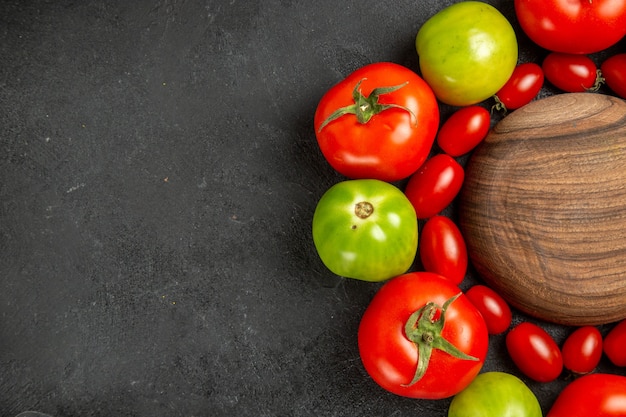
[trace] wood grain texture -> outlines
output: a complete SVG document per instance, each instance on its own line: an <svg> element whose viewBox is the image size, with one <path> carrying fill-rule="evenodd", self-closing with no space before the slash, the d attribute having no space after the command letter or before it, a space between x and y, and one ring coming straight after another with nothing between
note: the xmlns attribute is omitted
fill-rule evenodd
<svg viewBox="0 0 626 417"><path fill-rule="evenodd" d="M460 227L466 239L472 263L484 280L502 295L515 307L537 318L566 325L603 324L626 318L626 101L605 95L588 93L558 95L536 101L510 114L498 123L468 161L465 183L460 196Z"/></svg>

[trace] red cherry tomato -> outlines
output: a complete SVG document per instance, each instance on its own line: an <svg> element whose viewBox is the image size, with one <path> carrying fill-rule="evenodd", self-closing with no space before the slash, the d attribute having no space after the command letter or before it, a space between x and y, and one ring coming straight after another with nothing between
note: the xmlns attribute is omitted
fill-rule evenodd
<svg viewBox="0 0 626 417"><path fill-rule="evenodd" d="M577 55L552 52L545 57L542 66L546 79L556 87L566 92L584 92L590 90L598 89L598 70L596 65L587 55Z"/></svg>
<svg viewBox="0 0 626 417"><path fill-rule="evenodd" d="M319 103L314 116L314 127L320 149L328 162L338 172L352 179L366 178L393 181L407 178L421 166L430 153L439 125L439 108L433 91L423 79L406 67L392 63L382 62L367 65L356 70L326 92Z"/></svg>
<svg viewBox="0 0 626 417"><path fill-rule="evenodd" d="M626 320L621 320L616 326L611 329L604 339L603 346L604 352L611 362L617 366L623 367L626 366Z"/></svg>
<svg viewBox="0 0 626 417"><path fill-rule="evenodd" d="M488 110L480 106L473 105L461 108L453 113L443 124L439 130L437 138L437 144L444 152L453 157L460 156L469 152L477 146L486 136L490 128L491 116Z"/></svg>
<svg viewBox="0 0 626 417"><path fill-rule="evenodd" d="M552 337L544 330L538 326L529 322L522 322L507 333L506 340L506 345L510 356L515 364L525 375L534 380L540 382L549 382L554 380L561 374L563 367L563 361L561 352L558 346Z"/></svg>
<svg viewBox="0 0 626 417"><path fill-rule="evenodd" d="M455 159L446 154L439 154L432 157L425 162L416 173L411 176L405 189L405 194L414 206L418 219L427 219L439 213L451 203L460 191L464 180L464 169Z"/></svg>
<svg viewBox="0 0 626 417"><path fill-rule="evenodd" d="M597 367L602 355L602 336L599 330L593 326L584 326L577 329L567 337L561 349L563 358L563 363L565 368L577 374L585 374L591 372Z"/></svg>
<svg viewBox="0 0 626 417"><path fill-rule="evenodd" d="M475 285L466 291L466 295L472 303L481 313L487 325L489 333L493 335L502 333L508 329L512 320L512 312L506 301L502 297L489 287L482 285Z"/></svg>
<svg viewBox="0 0 626 417"><path fill-rule="evenodd" d="M620 97L626 99L626 53L622 53L613 56L604 61L601 65L601 71L607 86Z"/></svg>
<svg viewBox="0 0 626 417"><path fill-rule="evenodd" d="M504 86L496 93L495 98L497 103L495 108L499 110L513 110L521 107L531 102L537 95L543 86L544 80L544 74L542 68L538 65L530 62L519 64L515 69L512 75Z"/></svg>
<svg viewBox="0 0 626 417"><path fill-rule="evenodd" d="M603 50L616 43L626 35L626 0L514 0L515 10L521 27L531 40L547 50L567 53L582 54L589 54Z"/></svg>
<svg viewBox="0 0 626 417"><path fill-rule="evenodd" d="M457 285L461 283L465 276L467 269L468 261L467 248L463 237L460 231L454 222L446 216L434 216L425 223L420 234L419 251L423 267L426 271L439 274L447 278Z"/></svg>
<svg viewBox="0 0 626 417"><path fill-rule="evenodd" d="M619 375L599 373L592 373L575 379L561 391L546 417L626 417L626 377Z"/></svg>

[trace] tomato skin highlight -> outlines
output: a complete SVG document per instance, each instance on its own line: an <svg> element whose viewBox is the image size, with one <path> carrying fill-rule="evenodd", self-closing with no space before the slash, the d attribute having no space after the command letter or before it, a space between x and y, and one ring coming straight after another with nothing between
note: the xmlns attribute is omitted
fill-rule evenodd
<svg viewBox="0 0 626 417"><path fill-rule="evenodd" d="M561 374L563 367L563 361L561 352L558 346L552 337L544 330L538 326L529 322L522 322L507 333L506 338L506 343L507 349L511 358L518 368L528 377L538 382L549 382L554 380Z"/></svg>
<svg viewBox="0 0 626 417"><path fill-rule="evenodd" d="M597 366L601 359L603 350L602 343L602 336L599 330L593 326L582 326L577 329L567 337L561 349L563 358L563 364L565 368L577 374L586 374L592 372Z"/></svg>
<svg viewBox="0 0 626 417"><path fill-rule="evenodd" d="M467 248L463 237L460 231L454 222L446 216L434 216L427 221L422 228L420 235L420 241L418 246L421 260L423 266L426 271L436 273L445 277L457 285L461 283L465 276L468 264L468 259Z"/></svg>
<svg viewBox="0 0 626 417"><path fill-rule="evenodd" d="M446 154L437 154L425 162L416 173L411 176L406 186L405 191L406 196L415 208L416 214L419 219L427 219L439 213L447 207L454 199L458 194L462 186L465 174L462 166L453 158Z"/></svg>
<svg viewBox="0 0 626 417"><path fill-rule="evenodd" d="M473 286L466 291L466 295L482 315L488 328L489 334L494 335L503 333L509 328L512 321L512 312L507 302L498 294L492 289L483 285L478 284Z"/></svg>
<svg viewBox="0 0 626 417"><path fill-rule="evenodd" d="M321 152L332 167L341 174L351 179L377 179L390 182L406 178L416 171L427 158L434 142L439 123L439 108L433 91L419 75L405 67L394 63L380 62L361 67L332 87L323 95L317 107L314 118L314 128ZM374 89L384 87L400 87L395 90L379 95L378 104L394 106L373 115L366 123L361 123L354 114L346 114L329 122L330 116L339 109L355 105L354 94L355 88L368 98Z"/></svg>
<svg viewBox="0 0 626 417"><path fill-rule="evenodd" d="M626 377L619 375L600 373L591 373L575 379L561 391L548 413L545 417L622 417L626 415Z"/></svg>
<svg viewBox="0 0 626 417"><path fill-rule="evenodd" d="M611 362L615 365L621 367L626 366L626 320L622 320L609 331L605 337L603 343L603 351Z"/></svg>
<svg viewBox="0 0 626 417"><path fill-rule="evenodd" d="M607 85L615 94L624 99L626 99L626 53L620 53L622 54L617 54L605 60L601 65L601 71Z"/></svg>
<svg viewBox="0 0 626 417"><path fill-rule="evenodd" d="M601 51L615 44L626 35L626 0L515 0L514 4L516 15L522 29L530 39L543 48L551 51L575 54L589 54Z"/></svg>
<svg viewBox="0 0 626 417"><path fill-rule="evenodd" d="M488 346L488 336L486 326L480 314L471 303L451 281L437 274L426 272L412 272L394 278L385 283L377 292L363 314L358 331L358 343L360 356L365 369L375 382L386 390L400 396L425 399L441 399L455 395L469 384L479 372L486 357ZM478 359L474 360L460 359L434 348L425 375L414 384L408 385L414 375L417 366L418 354L415 344L407 338L404 327L407 320L413 313L431 301L441 306L454 295L459 297L449 305L445 315L446 320L441 335L459 350Z"/></svg>
<svg viewBox="0 0 626 417"><path fill-rule="evenodd" d="M500 105L505 107L501 110L513 110L521 107L531 102L537 96L543 85L545 77L542 69L539 65L530 62L517 65L510 78L507 82L496 94L496 109Z"/></svg>
<svg viewBox="0 0 626 417"><path fill-rule="evenodd" d="M453 157L457 157L468 153L472 150L485 138L488 133L490 128L491 116L488 110L480 106L466 106L456 111L441 125L437 137L437 144L445 153Z"/></svg>
<svg viewBox="0 0 626 417"><path fill-rule="evenodd" d="M546 79L557 88L566 92L585 92L595 88L598 76L597 65L587 56L552 52L545 57L542 66Z"/></svg>

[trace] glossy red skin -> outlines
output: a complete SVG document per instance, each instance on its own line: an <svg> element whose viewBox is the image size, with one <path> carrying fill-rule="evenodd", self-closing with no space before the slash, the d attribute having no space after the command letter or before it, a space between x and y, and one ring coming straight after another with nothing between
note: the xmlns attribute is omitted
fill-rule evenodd
<svg viewBox="0 0 626 417"><path fill-rule="evenodd" d="M593 326L583 326L578 328L567 337L561 349L563 360L563 364L565 368L577 374L585 374L593 371L597 366L601 359L603 350L602 341L602 336L599 330Z"/></svg>
<svg viewBox="0 0 626 417"><path fill-rule="evenodd" d="M332 167L340 173L352 179L367 178L394 181L406 178L416 171L427 158L434 142L439 123L439 113L437 101L432 90L421 77L407 68L397 64L384 62L367 65L355 71L327 91L319 103L314 118L314 125L317 138L322 153ZM320 130L320 126L337 109L353 104L353 90L357 83L362 80L360 90L367 97L374 88L398 86L408 81L408 84L393 92L379 96L379 104L395 104L410 109L415 117L405 110L395 108L386 110L374 116L366 123L360 123L354 115L345 115L331 122Z"/></svg>
<svg viewBox="0 0 626 417"><path fill-rule="evenodd" d="M461 156L469 152L477 146L486 136L490 128L491 116L488 110L480 106L473 105L461 108L453 113L442 125L439 130L437 137L437 144L444 152L453 157Z"/></svg>
<svg viewBox="0 0 626 417"><path fill-rule="evenodd" d="M547 55L542 64L542 69L547 80L556 87L566 92L584 92L594 87L597 76L597 66L587 55L580 55L566 54L553 52Z"/></svg>
<svg viewBox="0 0 626 417"><path fill-rule="evenodd" d="M473 286L466 291L466 295L483 316L487 326L490 335L500 334L506 331L509 327L512 321L512 312L507 302L502 297L489 287L479 284Z"/></svg>
<svg viewBox="0 0 626 417"><path fill-rule="evenodd" d="M622 367L626 366L626 320L622 320L608 332L603 341L603 351L612 363L618 366Z"/></svg>
<svg viewBox="0 0 626 417"><path fill-rule="evenodd" d="M603 50L616 43L626 34L626 0L514 0L515 10L521 27L528 37L540 46L550 51L579 54L589 54Z"/></svg>
<svg viewBox="0 0 626 417"><path fill-rule="evenodd" d="M626 53L620 53L622 54L617 54L605 60L601 65L601 70L607 86L616 94L622 98L626 99Z"/></svg>
<svg viewBox="0 0 626 417"><path fill-rule="evenodd" d="M426 161L415 174L410 177L405 189L405 194L414 206L418 219L426 219L438 214L450 204L458 194L462 186L465 174L462 166L453 158L446 154L437 154Z"/></svg>
<svg viewBox="0 0 626 417"><path fill-rule="evenodd" d="M417 364L417 347L405 336L404 325L410 315L431 301L441 305L447 300L461 292L459 288L447 279L437 274L426 272L413 272L391 279L379 290L367 308L361 320L358 333L358 344L362 362L369 375L383 388L397 395L414 398L431 399L440 399L452 396L464 389L475 377L481 369L487 354L488 344L488 335L486 326L480 314L467 298L462 294L447 308L445 325L442 332L443 337L463 352L479 359L478 361L462 360L438 350L433 350L429 365L423 378L413 385L405 387L413 378Z"/></svg>
<svg viewBox="0 0 626 417"><path fill-rule="evenodd" d="M459 229L453 221L447 217L443 216L434 216L425 223L420 233L419 252L422 265L426 271L436 273L445 277L458 286L463 280L467 271L468 261L467 248L463 237Z"/></svg>
<svg viewBox="0 0 626 417"><path fill-rule="evenodd" d="M626 416L626 377L619 375L599 373L591 373L575 379L561 391L546 417L620 417Z"/></svg>
<svg viewBox="0 0 626 417"><path fill-rule="evenodd" d="M512 75L505 85L496 93L498 100L509 110L513 110L521 107L531 102L537 96L543 85L545 77L542 69L538 64L528 62L517 65Z"/></svg>
<svg viewBox="0 0 626 417"><path fill-rule="evenodd" d="M511 358L518 368L528 377L538 382L549 382L554 380L561 374L563 367L563 361L561 352L558 346L552 337L544 330L538 326L529 322L522 322L507 333L506 340L507 349Z"/></svg>

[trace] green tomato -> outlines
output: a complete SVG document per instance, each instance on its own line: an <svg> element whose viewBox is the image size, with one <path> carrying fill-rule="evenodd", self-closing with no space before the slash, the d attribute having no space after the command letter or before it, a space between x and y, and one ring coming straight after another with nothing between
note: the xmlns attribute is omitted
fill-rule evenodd
<svg viewBox="0 0 626 417"><path fill-rule="evenodd" d="M332 272L340 276L374 282L382 281L404 273L410 268L415 258L418 244L418 225L415 210L403 192L389 183L371 179L360 179L341 182L331 187L320 199L315 211L312 224L312 231L314 243L321 260Z"/></svg>
<svg viewBox="0 0 626 417"><path fill-rule="evenodd" d="M508 20L493 6L479 1L464 1L452 5L442 10L427 20L419 30L416 37L416 47L419 58L419 65L423 77L431 87L439 100L447 104L457 106L466 106L480 102L492 96L508 81L517 63L518 53L517 39L514 30Z"/></svg>
<svg viewBox="0 0 626 417"><path fill-rule="evenodd" d="M478 375L470 385L454 397L449 407L448 417L542 417L542 412L539 402L534 394L523 381L513 375L501 372L487 372Z"/></svg>

